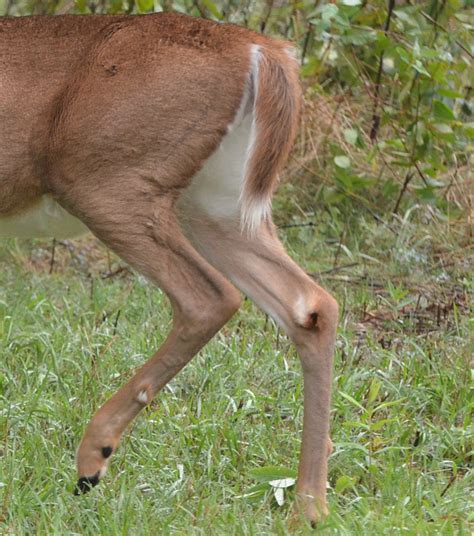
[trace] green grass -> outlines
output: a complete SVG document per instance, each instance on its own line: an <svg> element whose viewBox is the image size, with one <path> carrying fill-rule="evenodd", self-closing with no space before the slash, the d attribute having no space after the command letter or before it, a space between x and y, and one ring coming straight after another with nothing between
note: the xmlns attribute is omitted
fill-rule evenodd
<svg viewBox="0 0 474 536"><path fill-rule="evenodd" d="M74 456L81 434L91 415L162 342L171 321L166 298L139 277L121 271L110 277L102 276L120 265L91 239L56 246L55 272L49 275L50 242L6 242L0 253L0 450L0 533L19 535L52 534L156 535L161 534L287 534L294 490L286 490L284 506L277 506L269 486L254 497L249 492L259 483L255 468L278 466L291 471L297 468L302 416L302 383L298 359L286 337L247 300L239 313L139 417L121 445L102 484L86 496L76 498L71 494L75 480ZM468 307L472 284L464 227L453 228L422 213L381 225L368 217L351 222L322 211L315 226L287 228L281 232L291 254L339 298L341 313L335 367L332 427L335 450L330 460L329 497L331 516L318 528L324 534L469 534L473 483L468 464L472 449L469 334L472 327Z"/></svg>

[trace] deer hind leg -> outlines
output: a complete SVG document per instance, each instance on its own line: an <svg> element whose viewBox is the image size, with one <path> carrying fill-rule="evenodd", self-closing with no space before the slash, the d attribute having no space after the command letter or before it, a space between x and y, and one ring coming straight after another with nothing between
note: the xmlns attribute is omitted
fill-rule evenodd
<svg viewBox="0 0 474 536"><path fill-rule="evenodd" d="M182 369L186 364L229 319L240 306L240 293L220 274L198 254L183 235L176 220L172 206L174 201L167 195L144 198L142 192L130 183L129 190L115 187L104 187L100 192L94 191L94 197L83 191L80 196L77 191L73 203L65 202L70 210L80 217L94 233L133 267L158 285L169 296L174 312L172 329L162 347L132 378L98 410L87 427L77 454L78 484L76 492L86 491L97 483L106 470L110 456L116 449L123 431L143 407L147 405L162 387Z"/></svg>
<svg viewBox="0 0 474 536"><path fill-rule="evenodd" d="M336 300L318 285L298 266L289 258L277 237L272 224L263 224L254 238L248 239L240 233L237 222L212 220L188 209L183 217L189 237L203 256L281 325L294 342L301 360L304 379L304 416L302 446L297 487L298 502L301 509L309 520L316 521L327 512L326 500L327 458L332 448L329 432L330 399L333 357L338 310Z"/></svg>

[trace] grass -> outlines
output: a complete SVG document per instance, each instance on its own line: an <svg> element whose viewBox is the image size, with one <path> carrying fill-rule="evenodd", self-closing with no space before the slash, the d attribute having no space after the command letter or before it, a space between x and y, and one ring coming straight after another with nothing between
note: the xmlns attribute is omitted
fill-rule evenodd
<svg viewBox="0 0 474 536"><path fill-rule="evenodd" d="M0 533L17 535L54 534L154 535L159 534L288 534L293 488L286 489L283 506L277 506L271 486L262 482L257 467L272 475L274 465L290 475L297 467L302 415L302 384L298 358L285 336L247 300L238 314L137 420L114 457L107 478L87 496L73 497L75 448L91 415L162 342L171 320L166 298L140 277L132 275L91 238L57 244L53 274L49 274L52 242L6 242L0 253L0 435ZM472 527L473 483L468 464L472 451L472 398L468 395L471 372L469 297L472 290L466 229L434 218L430 210L421 208L403 218L380 223L367 216L354 220L325 211L316 217L317 225L284 228L280 231L291 254L339 298L341 312L335 368L332 427L335 450L330 460L329 495L331 515L318 529L322 534L469 534ZM301 527L300 534L311 533L309 528Z"/></svg>

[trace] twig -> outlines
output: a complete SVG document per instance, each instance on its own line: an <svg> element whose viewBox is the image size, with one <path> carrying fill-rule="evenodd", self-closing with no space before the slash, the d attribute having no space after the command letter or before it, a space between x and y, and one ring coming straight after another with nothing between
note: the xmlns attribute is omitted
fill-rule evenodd
<svg viewBox="0 0 474 536"><path fill-rule="evenodd" d="M394 215L395 214L397 213L403 196L408 186L414 175L414 172L410 171L406 174L406 176L403 185L401 189L393 211Z"/></svg>
<svg viewBox="0 0 474 536"><path fill-rule="evenodd" d="M334 273L340 271L344 269L351 268L359 265L359 263L358 262L354 262L352 263L345 264L337 266L336 266L330 269L324 270L320 272L317 273L321 274L329 274Z"/></svg>
<svg viewBox="0 0 474 536"><path fill-rule="evenodd" d="M343 283L358 285L366 285L373 289L382 289L386 288L386 284L382 282L375 281L369 280L365 274L364 276L352 277L344 275L337 275L329 274L325 276L325 279L331 280ZM316 274L308 274L314 279L318 278L319 274L315 273Z"/></svg>
<svg viewBox="0 0 474 536"><path fill-rule="evenodd" d="M308 26L303 45L301 57L301 63L304 64L304 62L306 55L310 39L314 30L314 28L312 24L308 24Z"/></svg>
<svg viewBox="0 0 474 536"><path fill-rule="evenodd" d="M118 322L121 314L121 309L119 309L117 313L114 321L113 332L113 336L115 336L117 331Z"/></svg>
<svg viewBox="0 0 474 536"><path fill-rule="evenodd" d="M449 30L438 22L425 12L422 9L420 12L422 16L437 27L441 29L448 34L450 34ZM474 59L474 55L458 40L454 38L454 42L472 59Z"/></svg>
<svg viewBox="0 0 474 536"><path fill-rule="evenodd" d="M439 3L437 1L432 3L433 9L429 14L437 22L440 16L446 5L446 0L442 0L438 10L437 8L438 8ZM432 45L433 46L437 39L438 33L438 26L434 25L434 34L433 38Z"/></svg>
<svg viewBox="0 0 474 536"><path fill-rule="evenodd" d="M426 186L428 186L429 185L427 180L418 163L419 162L414 161L413 164L418 174Z"/></svg>
<svg viewBox="0 0 474 536"><path fill-rule="evenodd" d="M293 224L286 224L278 226L279 229L293 228L302 227L309 227L314 226L317 224L314 222L305 222L307 223Z"/></svg>
<svg viewBox="0 0 474 536"><path fill-rule="evenodd" d="M366 207L366 209L369 213L376 221L384 226L390 231L395 234L398 234L396 230L392 229L392 227L377 214L368 207Z"/></svg>
<svg viewBox="0 0 474 536"><path fill-rule="evenodd" d="M119 266L117 269L111 272L106 272L101 274L101 278L103 279L107 279L112 278L118 275L125 274L130 274L132 273L128 267L124 266Z"/></svg>
<svg viewBox="0 0 474 536"><path fill-rule="evenodd" d="M454 474L451 475L450 479L441 493L440 496L443 497L454 482L456 479L456 475Z"/></svg>
<svg viewBox="0 0 474 536"><path fill-rule="evenodd" d="M415 168L418 174L426 186L428 186L428 182L417 161L413 159L412 164ZM408 147L403 138L404 138L403 134L395 123L392 124L394 125L392 125L403 144L404 148L407 153L411 153ZM410 157L413 158L413 155Z"/></svg>
<svg viewBox="0 0 474 536"><path fill-rule="evenodd" d="M52 251L50 265L49 274L52 274L54 269L55 258L56 240L57 239L53 238L52 245Z"/></svg>
<svg viewBox="0 0 474 536"><path fill-rule="evenodd" d="M263 34L265 31L267 24L272 12L273 8L274 0L269 0L268 5L268 10L266 15L264 19L263 18L260 24L260 32Z"/></svg>
<svg viewBox="0 0 474 536"><path fill-rule="evenodd" d="M249 25L249 12L250 4L251 0L247 0L245 7L243 7L243 10L244 24L247 29Z"/></svg>
<svg viewBox="0 0 474 536"><path fill-rule="evenodd" d="M200 6L198 1L197 0L193 0L193 5L198 11L201 17L205 18L206 16L205 10Z"/></svg>
<svg viewBox="0 0 474 536"><path fill-rule="evenodd" d="M342 244L345 238L346 233L346 229L345 226L343 230L342 230L339 242L339 245L336 251L334 258L333 266L333 270L336 270L337 264L342 247Z"/></svg>
<svg viewBox="0 0 474 536"><path fill-rule="evenodd" d="M379 95L381 83L381 78L383 69L383 65L384 51L382 50L380 54L378 69L376 79L375 87L374 104L372 118L372 126L370 134L370 139L372 142L376 139L378 131L380 124L380 115L378 112L379 99ZM395 4L395 0L389 0L387 18L385 22L384 29L384 33L387 34L389 27L393 11Z"/></svg>
<svg viewBox="0 0 474 536"><path fill-rule="evenodd" d="M125 10L126 14L131 15L133 11L134 10L135 4L134 0L128 0L127 2L127 6Z"/></svg>
<svg viewBox="0 0 474 536"><path fill-rule="evenodd" d="M419 118L419 110L421 99L419 85L418 83L418 95L414 125L413 145L410 158L413 162L413 164L424 182L427 184L426 180L414 157L416 149L417 130ZM414 172L408 171L405 177L403 185L398 198L395 205L393 212L395 214L397 213L403 196L408 187L408 186L414 175ZM412 84L412 88L415 82L416 78L415 78ZM406 148L405 142L403 142L405 147Z"/></svg>

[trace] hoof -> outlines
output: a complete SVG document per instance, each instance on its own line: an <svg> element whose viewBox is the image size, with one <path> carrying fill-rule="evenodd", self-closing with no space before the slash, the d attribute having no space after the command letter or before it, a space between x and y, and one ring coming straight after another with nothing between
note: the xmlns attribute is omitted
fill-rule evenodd
<svg viewBox="0 0 474 536"><path fill-rule="evenodd" d="M319 523L325 520L329 513L325 497L321 497L313 496L312 494L299 492L297 495L297 499L295 505L295 516L301 520L305 520L306 523L309 523L312 528L317 528Z"/></svg>
<svg viewBox="0 0 474 536"><path fill-rule="evenodd" d="M99 476L100 472L98 471L96 474L90 477L80 477L77 482L74 492L74 495L79 496L77 495L83 494L88 492L99 483Z"/></svg>

